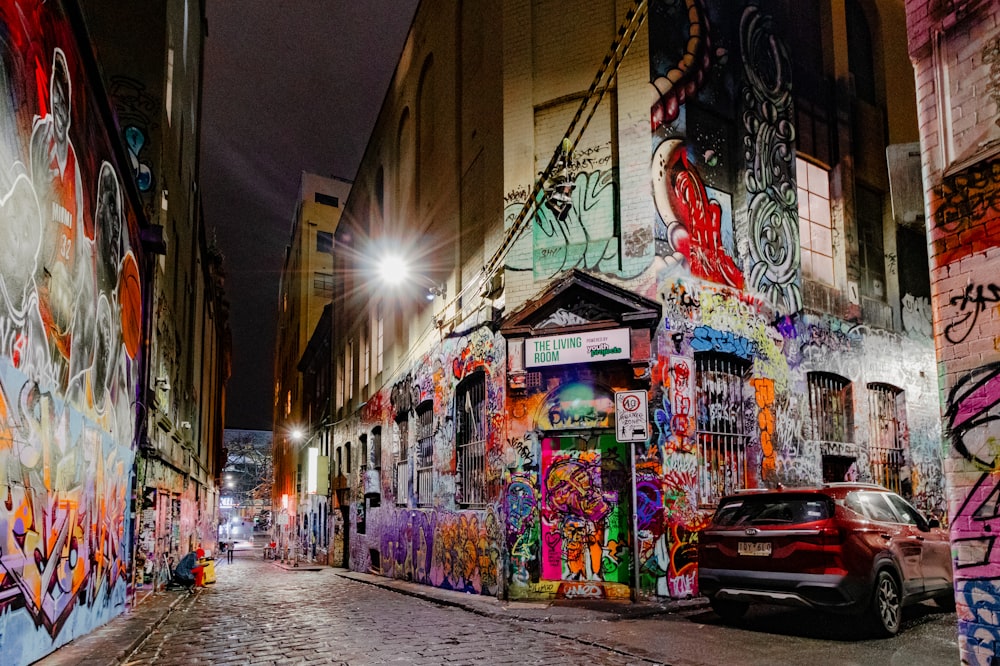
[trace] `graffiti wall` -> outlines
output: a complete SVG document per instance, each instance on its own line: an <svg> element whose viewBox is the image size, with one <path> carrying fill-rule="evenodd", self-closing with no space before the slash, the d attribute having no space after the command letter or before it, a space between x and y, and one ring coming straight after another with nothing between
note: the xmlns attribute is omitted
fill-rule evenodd
<svg viewBox="0 0 1000 666"><path fill-rule="evenodd" d="M133 439L141 312L140 269L136 253L137 223L123 184L123 171L117 164L87 74L73 31L58 2L8 0L0 4L0 214L0 484L0 636L0 650L6 663L28 663L109 620L125 608L127 559L126 534L133 463Z"/></svg>
<svg viewBox="0 0 1000 666"><path fill-rule="evenodd" d="M504 340L483 326L464 335L445 339L430 352L415 361L406 375L374 396L350 423L341 425L335 435L335 441L358 441L360 432L369 436L378 429L381 450L370 449L367 470L379 470L379 474L367 474L351 486L350 562L353 570L375 569L388 576L454 590L496 595L500 588L503 519L496 501L500 489L502 420ZM457 454L455 441L462 413L471 408L472 397L457 403L456 392L464 380L483 378L483 415L486 420L477 431L485 434L481 476L464 476L481 481L487 491L474 497L462 484L461 464L473 462ZM420 431L418 412L429 407L431 416Z"/></svg>
<svg viewBox="0 0 1000 666"><path fill-rule="evenodd" d="M938 316L936 334L942 373L946 379L945 420L951 443L948 505L950 513L961 645L968 664L992 664L1000 655L1000 622L996 621L1000 605L1000 552L994 550L999 485L996 449L1000 403L1000 297L995 268L1000 257L1000 177L1000 160L993 159L945 179L934 191L936 207L930 236L936 252L932 277L938 288L935 306ZM961 278L952 279L953 266L962 266ZM957 243L959 235L968 240Z"/></svg>

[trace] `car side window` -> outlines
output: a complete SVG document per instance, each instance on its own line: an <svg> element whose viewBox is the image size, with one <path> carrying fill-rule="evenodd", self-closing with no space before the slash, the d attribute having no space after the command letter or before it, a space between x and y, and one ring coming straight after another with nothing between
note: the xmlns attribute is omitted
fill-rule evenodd
<svg viewBox="0 0 1000 666"><path fill-rule="evenodd" d="M882 522L899 523L900 519L896 515L887 501L884 493L864 492L866 493L859 493L859 498L865 510L866 515L873 520Z"/></svg>
<svg viewBox="0 0 1000 666"><path fill-rule="evenodd" d="M886 496L893 507L905 523L917 526L920 530L925 531L929 529L927 522L912 506L900 497L895 495L890 494Z"/></svg>

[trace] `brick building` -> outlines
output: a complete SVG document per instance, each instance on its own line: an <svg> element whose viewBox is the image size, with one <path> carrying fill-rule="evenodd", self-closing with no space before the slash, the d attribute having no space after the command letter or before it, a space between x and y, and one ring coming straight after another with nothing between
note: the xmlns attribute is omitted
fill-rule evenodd
<svg viewBox="0 0 1000 666"><path fill-rule="evenodd" d="M332 351L334 362L332 468L344 481L350 567L451 589L514 598L684 596L698 594L694 542L719 496L741 488L855 479L893 486L929 514L944 516L940 421L929 308L930 288L920 197L894 196L899 186L920 182L912 159L907 177L891 187L886 151L905 162L918 135L902 2L591 2L568 13L563 2L508 0L490 8L431 0L421 3L337 230ZM640 391L649 409L630 432L619 432L615 413L624 391ZM376 281L378 257L401 252L414 275L394 289Z"/></svg>
<svg viewBox="0 0 1000 666"><path fill-rule="evenodd" d="M1000 299L995 270L1000 263L1000 23L996 1L975 1L956 3L908 0L906 4L909 49L916 73L923 183L926 203L937 370L948 437L946 465L947 508L951 526L963 663L995 663L1000 654L1000 586L1000 553L992 552L997 526L997 461L994 441L1000 436L1000 312L995 305Z"/></svg>

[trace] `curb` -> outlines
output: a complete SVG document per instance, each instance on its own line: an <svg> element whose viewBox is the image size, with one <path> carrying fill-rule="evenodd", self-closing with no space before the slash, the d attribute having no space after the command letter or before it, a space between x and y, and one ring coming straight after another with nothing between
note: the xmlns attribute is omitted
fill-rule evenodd
<svg viewBox="0 0 1000 666"><path fill-rule="evenodd" d="M601 605L614 604L618 608L593 608L591 603L584 601L560 603L548 601L503 602L491 596L473 595L385 577L340 569L334 569L335 575L358 582L441 605L459 608L480 616L496 619L541 623L564 621L578 622L591 621L615 621L647 618L658 615L694 610L709 606L705 597L663 602L606 602ZM505 603L520 604L522 609L500 605ZM535 611L535 616L529 613Z"/></svg>

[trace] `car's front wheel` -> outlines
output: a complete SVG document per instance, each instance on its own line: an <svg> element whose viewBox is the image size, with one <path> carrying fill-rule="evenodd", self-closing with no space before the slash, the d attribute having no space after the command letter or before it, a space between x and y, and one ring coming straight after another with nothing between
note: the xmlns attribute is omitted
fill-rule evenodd
<svg viewBox="0 0 1000 666"><path fill-rule="evenodd" d="M879 572L876 580L874 592L868 612L869 626L880 636L886 637L895 635L901 627L902 609L902 601L899 585L894 576L886 570Z"/></svg>
<svg viewBox="0 0 1000 666"><path fill-rule="evenodd" d="M715 613L725 621L734 621L740 619L747 611L749 607L749 603L730 600L714 598L709 599L711 607Z"/></svg>

